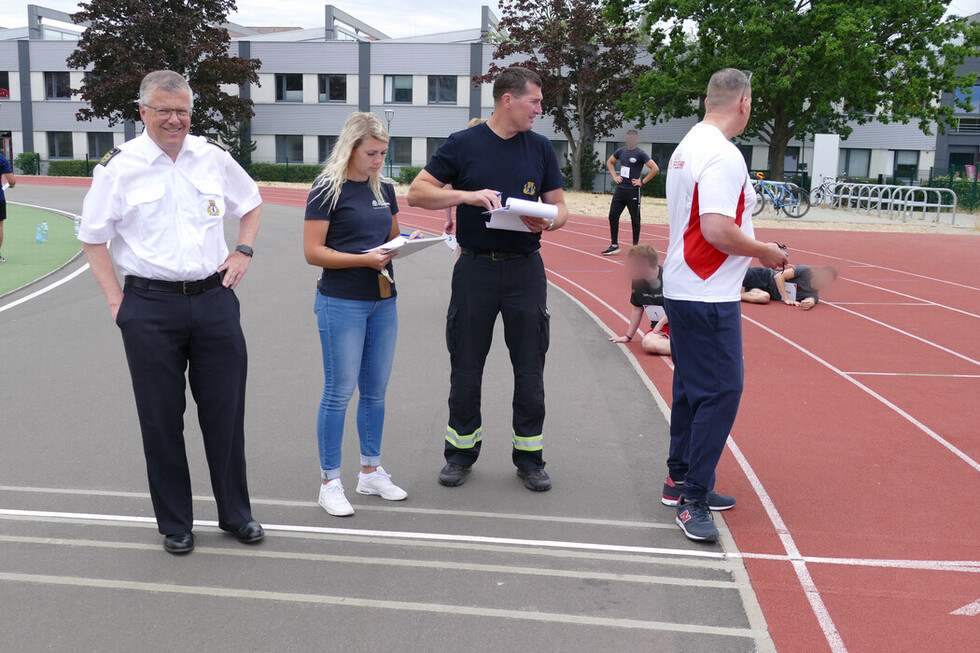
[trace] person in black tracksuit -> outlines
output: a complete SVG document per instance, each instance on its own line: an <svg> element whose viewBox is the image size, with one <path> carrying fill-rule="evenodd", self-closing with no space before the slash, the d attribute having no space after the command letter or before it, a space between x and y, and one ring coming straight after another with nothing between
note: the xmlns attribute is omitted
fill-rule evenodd
<svg viewBox="0 0 980 653"><path fill-rule="evenodd" d="M639 138L637 130L631 129L626 134L626 145L616 150L606 163L607 168L617 185L614 191L609 213L611 245L601 253L608 256L619 252L619 222L624 208L629 210L632 226L632 245L638 245L640 238L641 229L640 204L641 187L650 181L660 170L647 152L638 147ZM643 175L643 168L648 168L646 175Z"/></svg>
<svg viewBox="0 0 980 653"><path fill-rule="evenodd" d="M451 385L445 451L446 464L438 476L441 485L460 486L479 456L482 438L481 395L482 377L497 315L501 314L515 379L513 402L513 461L527 489L544 492L552 487L542 454L545 410L543 375L545 355L549 345L549 315L546 303L547 281L540 253L541 232L559 229L567 219L558 160L550 141L531 131L536 117L541 114L541 80L535 72L514 66L503 71L494 84L495 111L488 122L450 135L413 183L408 195L409 204L436 211L458 205L456 230L461 253L454 269L446 332L451 364ZM544 202L558 206L555 219L522 217L528 231L509 231L487 228L485 211L499 207L510 198Z"/></svg>

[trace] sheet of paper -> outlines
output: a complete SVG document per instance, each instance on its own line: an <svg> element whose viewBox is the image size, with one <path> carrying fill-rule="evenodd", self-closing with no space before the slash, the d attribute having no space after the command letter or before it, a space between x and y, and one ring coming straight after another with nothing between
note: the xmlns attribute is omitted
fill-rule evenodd
<svg viewBox="0 0 980 653"><path fill-rule="evenodd" d="M648 305L644 307L646 316L651 322L655 323L665 316L665 310L663 306Z"/></svg>
<svg viewBox="0 0 980 653"><path fill-rule="evenodd" d="M5 191L10 188L10 185L5 180L0 187L1 189Z"/></svg>
<svg viewBox="0 0 980 653"><path fill-rule="evenodd" d="M448 234L444 232L443 236L445 239L446 244L449 249L454 252L457 250L458 244L455 234Z"/></svg>
<svg viewBox="0 0 980 653"><path fill-rule="evenodd" d="M403 236L398 236L380 246L380 248L390 251L395 249L398 253L397 258L400 260L439 242L446 242L446 235L423 238L410 239ZM378 248L373 248L363 251L367 252Z"/></svg>
<svg viewBox="0 0 980 653"><path fill-rule="evenodd" d="M485 213L490 216L487 228L526 232L532 231L521 221L521 216L535 217L550 220L556 219L558 212L557 206L550 204L512 198L508 198L504 206Z"/></svg>
<svg viewBox="0 0 980 653"><path fill-rule="evenodd" d="M785 286L788 298L792 301L797 301L797 284L790 282L786 282Z"/></svg>
<svg viewBox="0 0 980 653"><path fill-rule="evenodd" d="M627 166L621 166L620 175L621 177L625 179L629 179L630 175L630 168Z"/></svg>

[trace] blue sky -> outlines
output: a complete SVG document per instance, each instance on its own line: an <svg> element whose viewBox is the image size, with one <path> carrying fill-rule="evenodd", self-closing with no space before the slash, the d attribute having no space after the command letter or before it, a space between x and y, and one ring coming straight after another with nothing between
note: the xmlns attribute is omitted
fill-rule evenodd
<svg viewBox="0 0 980 653"><path fill-rule="evenodd" d="M275 13L270 12L270 2L266 0L237 0L238 10L230 19L243 25L270 25L316 27L324 25L324 4L332 4L393 37L401 37L479 27L481 6L487 4L497 13L497 0L427 0L423 3L413 0L334 0L330 3L313 0L274 0ZM1 0L0 5L0 26L9 28L27 26L27 4L35 4L70 13L77 11L77 0Z"/></svg>

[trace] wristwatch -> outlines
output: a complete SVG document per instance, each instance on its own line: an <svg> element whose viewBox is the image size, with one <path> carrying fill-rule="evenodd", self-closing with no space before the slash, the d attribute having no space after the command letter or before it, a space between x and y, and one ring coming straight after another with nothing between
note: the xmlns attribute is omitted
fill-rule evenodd
<svg viewBox="0 0 980 653"><path fill-rule="evenodd" d="M243 244L237 246L235 250L237 252L239 252L250 258L254 256L254 251L252 247Z"/></svg>

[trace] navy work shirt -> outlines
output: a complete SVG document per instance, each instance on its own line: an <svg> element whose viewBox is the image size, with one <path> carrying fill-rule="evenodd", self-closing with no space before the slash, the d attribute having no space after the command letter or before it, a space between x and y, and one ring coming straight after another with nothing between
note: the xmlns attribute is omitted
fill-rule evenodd
<svg viewBox="0 0 980 653"><path fill-rule="evenodd" d="M336 206L330 211L330 202L325 200L322 186L314 186L309 195L305 216L305 220L326 220L330 221L325 243L328 248L350 254L360 254L367 250L376 248L388 241L391 234L394 215L398 212L396 196L392 184L381 183L383 201L378 202L368 183L347 180L342 187ZM326 296L344 299L376 301L382 299L377 270L366 267L324 269L318 287L320 292ZM390 261L386 269L393 275L393 267ZM392 297L397 294L392 283Z"/></svg>
<svg viewBox="0 0 980 653"><path fill-rule="evenodd" d="M531 131L521 132L508 139L500 138L484 123L451 135L424 168L440 182L451 184L455 190L472 191L491 189L501 192L501 204L511 197L531 201L539 201L540 195L563 187L563 182L555 150L547 138ZM540 249L540 234L486 228L485 207L462 204L457 207L457 238L459 245L477 252L497 251L521 254L531 253Z"/></svg>

